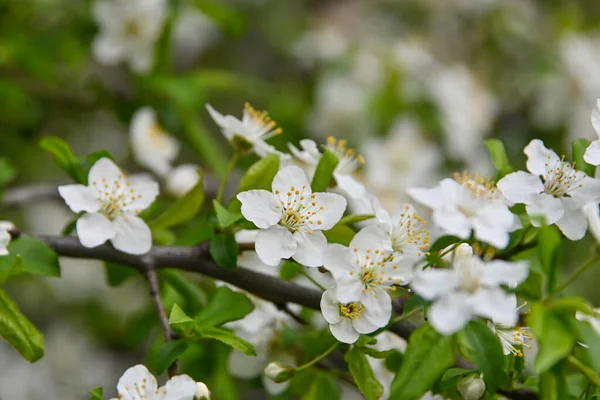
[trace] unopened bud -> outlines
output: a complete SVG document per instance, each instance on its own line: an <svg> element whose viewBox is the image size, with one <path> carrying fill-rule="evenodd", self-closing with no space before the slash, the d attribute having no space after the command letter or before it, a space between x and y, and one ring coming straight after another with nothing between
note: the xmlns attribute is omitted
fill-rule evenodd
<svg viewBox="0 0 600 400"><path fill-rule="evenodd" d="M460 259L467 259L472 257L473 255L473 248L469 245L465 243L462 243L456 247L454 256L455 260Z"/></svg>
<svg viewBox="0 0 600 400"><path fill-rule="evenodd" d="M457 389L463 399L464 400L477 400L481 398L484 394L486 389L486 385L481 375L472 374L463 378L458 382Z"/></svg>
<svg viewBox="0 0 600 400"><path fill-rule="evenodd" d="M207 386L203 383L201 382L197 382L197 391L195 395L195 399L200 400L210 400L210 391Z"/></svg>
<svg viewBox="0 0 600 400"><path fill-rule="evenodd" d="M264 372L267 377L272 380L278 383L284 382L290 379L294 376L295 370L293 367L288 366L284 366L281 364L276 362L272 362L265 368Z"/></svg>

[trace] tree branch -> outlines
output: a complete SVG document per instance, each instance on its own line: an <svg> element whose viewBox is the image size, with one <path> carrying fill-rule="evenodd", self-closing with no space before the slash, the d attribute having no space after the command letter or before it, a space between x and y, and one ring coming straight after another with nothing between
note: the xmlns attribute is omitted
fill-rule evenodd
<svg viewBox="0 0 600 400"><path fill-rule="evenodd" d="M62 200L60 196L56 185L44 184L37 184L35 185L26 185L9 188L5 190L0 200L0 205L5 208L8 208L42 200Z"/></svg>

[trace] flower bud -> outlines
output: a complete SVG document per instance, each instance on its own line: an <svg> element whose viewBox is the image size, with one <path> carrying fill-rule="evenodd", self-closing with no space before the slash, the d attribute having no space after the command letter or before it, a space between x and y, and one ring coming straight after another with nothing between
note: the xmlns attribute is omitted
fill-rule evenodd
<svg viewBox="0 0 600 400"><path fill-rule="evenodd" d="M203 399L210 400L210 391L207 386L203 383L201 382L197 382L197 391L195 395L195 399L201 400Z"/></svg>
<svg viewBox="0 0 600 400"><path fill-rule="evenodd" d="M461 395L464 400L478 400L485 394L486 386L484 381L481 375L472 374L463 378L458 382L457 389Z"/></svg>
<svg viewBox="0 0 600 400"><path fill-rule="evenodd" d="M284 366L281 364L276 362L272 362L265 368L264 372L267 377L272 380L278 383L284 382L290 379L294 376L295 371L294 367Z"/></svg>

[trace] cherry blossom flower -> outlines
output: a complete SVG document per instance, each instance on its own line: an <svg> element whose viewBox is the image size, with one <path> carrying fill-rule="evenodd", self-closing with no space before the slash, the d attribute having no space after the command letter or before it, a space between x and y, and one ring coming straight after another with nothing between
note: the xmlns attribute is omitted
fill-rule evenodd
<svg viewBox="0 0 600 400"><path fill-rule="evenodd" d="M397 258L388 249L390 248L389 235L381 226L371 225L364 228L354 236L348 247L337 244L330 244L325 254L324 267L332 273L337 285L336 295L338 300L345 303L354 302L360 302L378 305L380 309L385 309L391 300L387 290L394 290L396 285L405 285L411 282L413 275L413 266L414 260L410 258Z"/></svg>
<svg viewBox="0 0 600 400"><path fill-rule="evenodd" d="M199 166L192 164L184 164L176 167L169 171L166 177L165 182L166 190L177 197L182 197L193 188L197 185L200 179L199 170Z"/></svg>
<svg viewBox="0 0 600 400"><path fill-rule="evenodd" d="M338 162L333 174L339 188L353 198L362 198L366 193L365 187L353 176L357 169L364 164L364 159L362 155L356 153L354 149L348 148L346 140L337 140L331 136L327 138L327 148L337 156ZM300 141L301 150L289 143L288 146L293 155L304 164L309 176L313 175L322 156L316 143L308 138Z"/></svg>
<svg viewBox="0 0 600 400"><path fill-rule="evenodd" d="M117 388L120 397L111 400L194 400L199 390L199 386L192 378L187 375L179 375L172 378L162 387L158 388L157 382L155 378L148 370L145 366L140 364L128 369L119 380Z"/></svg>
<svg viewBox="0 0 600 400"><path fill-rule="evenodd" d="M247 102L244 108L242 120L230 115L222 115L207 104L206 107L209 113L215 122L221 129L223 134L227 140L234 144L242 151L252 151L262 158L275 152L285 158L290 156L279 152L272 146L266 143L266 140L282 133L282 129L277 127L275 122L271 119L266 111L257 111Z"/></svg>
<svg viewBox="0 0 600 400"><path fill-rule="evenodd" d="M476 174L472 176L465 173L461 175L457 173L453 179L443 179L438 186L432 189L412 188L407 191L412 198L433 210L432 221L441 229L443 233L453 235L462 239L468 239L473 232L476 239L490 244L497 248L503 249L508 245L510 238L508 233L520 227L517 217L511 213L508 207L504 202L502 195L498 190L495 183Z"/></svg>
<svg viewBox="0 0 600 400"><path fill-rule="evenodd" d="M584 155L584 160L588 163L596 166L600 165L600 139L599 139L592 142L588 147ZM591 114L591 119L592 125L595 131L600 138L600 97L597 101L596 108L594 108Z"/></svg>
<svg viewBox="0 0 600 400"><path fill-rule="evenodd" d="M171 164L180 151L180 145L178 141L163 130L161 126L159 125L155 111L149 107L143 107L135 112L132 118L130 129L130 138L133 155L137 163L155 173L160 177L164 177L172 168Z"/></svg>
<svg viewBox="0 0 600 400"><path fill-rule="evenodd" d="M446 335L453 334L466 325L468 321L477 316L488 318L494 322L514 327L518 319L518 314L515 304L514 295L506 292L500 285L506 285L513 288L525 280L528 274L528 265L525 261L511 262L496 260L486 262L473 255L473 250L468 244L461 244L456 248L452 268L446 269L430 268L417 272L411 286L417 294L425 299L434 301L429 313L429 320L432 326L440 333Z"/></svg>
<svg viewBox="0 0 600 400"><path fill-rule="evenodd" d="M101 64L110 65L116 65L122 61L126 61L135 72L142 73L148 73L153 66L154 46L161 33L166 15L166 0L97 0L93 3L92 10L93 15L99 26L99 32L94 39L92 46L94 56Z"/></svg>
<svg viewBox="0 0 600 400"><path fill-rule="evenodd" d="M78 213L83 212L87 213L78 219L76 227L78 236L83 246L91 248L96 247L110 240L114 247L119 250L131 254L145 254L150 250L152 243L151 231L147 224L136 215L153 203L159 191L157 183L146 179L130 180L109 158L102 158L93 165L88 176L89 186L76 184L62 186L58 188L60 194L72 211Z"/></svg>
<svg viewBox="0 0 600 400"><path fill-rule="evenodd" d="M0 256L4 256L9 254L7 247L11 240L10 230L14 229L14 224L10 222L6 221L0 221Z"/></svg>
<svg viewBox="0 0 600 400"><path fill-rule="evenodd" d="M508 326L503 324L489 322L488 324L500 340L505 355L512 355L520 357L523 357L523 352L521 348L524 346L529 347L529 345L525 342L533 339L529 334L527 328L521 327Z"/></svg>
<svg viewBox="0 0 600 400"><path fill-rule="evenodd" d="M272 192L264 190L250 190L236 195L242 204L241 211L244 217L261 229L256 238L256 253L266 265L277 266L282 258L292 258L303 265L311 267L321 266L327 243L325 236L321 231L330 229L341 219L346 207L346 201L342 196L331 193L312 193L308 179L302 170L296 166L289 166L279 170L272 183Z"/></svg>
<svg viewBox="0 0 600 400"><path fill-rule="evenodd" d="M330 330L334 337L341 342L346 343L352 343L356 342L361 334L368 334L384 326L388 323L392 310L391 301L380 304L374 301L375 297L366 297L364 301L342 302L338 301L336 293L340 291L334 286L323 293L320 306L323 316L329 324Z"/></svg>
<svg viewBox="0 0 600 400"><path fill-rule="evenodd" d="M524 152L528 157L527 168L530 172L519 171L509 174L498 182L498 187L509 201L516 203L524 203L528 214L533 217L542 217L548 225L556 224L565 236L572 240L580 240L585 234L588 224L583 208L586 204L600 201L600 180L589 177L583 172L576 170L573 165L561 158L553 151L546 148L541 140L535 138L525 148ZM536 218L532 218L531 223L535 226L540 226L541 222Z"/></svg>

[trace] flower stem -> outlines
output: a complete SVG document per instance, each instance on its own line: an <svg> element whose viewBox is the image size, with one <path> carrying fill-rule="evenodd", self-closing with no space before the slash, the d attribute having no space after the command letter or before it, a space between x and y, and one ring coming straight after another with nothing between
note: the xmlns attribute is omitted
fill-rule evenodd
<svg viewBox="0 0 600 400"><path fill-rule="evenodd" d="M566 359L571 365L578 369L596 386L600 386L600 378L594 371L572 355L571 355Z"/></svg>
<svg viewBox="0 0 600 400"><path fill-rule="evenodd" d="M409 318L414 315L422 311L422 308L418 307L420 308L416 308L407 313L405 313L391 320L390 325L394 324Z"/></svg>
<svg viewBox="0 0 600 400"><path fill-rule="evenodd" d="M596 255L582 265L564 282L560 285L552 292L551 296L561 292L578 278L591 267L597 263L598 259Z"/></svg>
<svg viewBox="0 0 600 400"><path fill-rule="evenodd" d="M323 291L324 291L327 289L323 286L308 274L304 269L300 269L300 273L307 278L316 286Z"/></svg>
<svg viewBox="0 0 600 400"><path fill-rule="evenodd" d="M218 190L216 197L217 202L221 203L222 198L224 190L230 175L234 168L239 158L239 153L235 152L227 165Z"/></svg>
<svg viewBox="0 0 600 400"><path fill-rule="evenodd" d="M310 367L317 363L329 355L332 351L336 349L339 344L337 341L323 353L314 359L303 365L296 368L294 370L298 371L309 368Z"/></svg>

